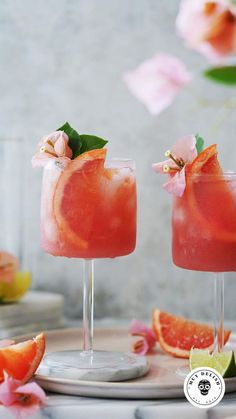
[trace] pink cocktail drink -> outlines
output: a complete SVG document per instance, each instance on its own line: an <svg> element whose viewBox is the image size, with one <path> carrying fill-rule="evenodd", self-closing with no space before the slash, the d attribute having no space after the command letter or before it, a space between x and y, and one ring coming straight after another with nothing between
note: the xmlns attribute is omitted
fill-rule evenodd
<svg viewBox="0 0 236 419"><path fill-rule="evenodd" d="M129 254L134 250L136 239L136 186L134 165L132 161L114 160L105 164L105 149L93 150L72 161L64 167L60 164L51 161L44 169L41 208L41 243L44 250L53 255L88 259L95 258L111 258Z"/></svg>
<svg viewBox="0 0 236 419"><path fill-rule="evenodd" d="M221 272L236 271L236 174L228 173L224 174L210 176L206 174L198 175L188 179L187 187L183 196L178 198L174 198L172 217L172 248L173 262L178 266L187 269L200 271Z"/></svg>

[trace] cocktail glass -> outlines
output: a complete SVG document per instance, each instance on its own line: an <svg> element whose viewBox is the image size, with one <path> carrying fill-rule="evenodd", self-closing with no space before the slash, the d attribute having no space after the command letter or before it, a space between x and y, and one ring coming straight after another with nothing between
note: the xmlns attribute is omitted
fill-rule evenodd
<svg viewBox="0 0 236 419"><path fill-rule="evenodd" d="M143 375L148 369L145 357L137 357L133 354L117 352L97 351L93 350L93 321L94 299L94 258L113 258L130 254L135 249L136 237L136 186L135 165L132 160L116 159L104 162L103 158L96 158L91 160L80 158L80 164L75 159L65 168L61 162L51 162L44 168L42 188L41 211L41 243L44 250L52 255L73 258L82 258L84 262L83 279L84 286L83 301L83 351L78 350L57 352L46 355L43 365L47 367L50 375L88 380L111 381L118 381Z"/></svg>
<svg viewBox="0 0 236 419"><path fill-rule="evenodd" d="M236 271L236 173L228 172L221 175L209 175L204 173L196 175L188 176L186 189L182 197L174 198L172 217L172 251L173 261L176 266L190 270L214 272L214 342L213 349L215 352L222 351L224 343L224 272Z"/></svg>

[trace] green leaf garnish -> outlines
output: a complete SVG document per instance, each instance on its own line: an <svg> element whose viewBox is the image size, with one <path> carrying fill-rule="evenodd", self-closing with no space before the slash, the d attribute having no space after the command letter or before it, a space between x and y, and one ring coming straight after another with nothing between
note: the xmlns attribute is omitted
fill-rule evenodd
<svg viewBox="0 0 236 419"><path fill-rule="evenodd" d="M195 135L196 141L196 149L198 154L199 154L203 151L204 143L204 139L198 134Z"/></svg>
<svg viewBox="0 0 236 419"><path fill-rule="evenodd" d="M215 82L220 83L227 85L236 85L236 65L231 65L233 66L226 66L211 68L205 71L204 71L203 75L207 78Z"/></svg>
<svg viewBox="0 0 236 419"><path fill-rule="evenodd" d="M69 139L68 144L72 151L72 159L73 159L82 153L80 152L82 145L82 140L81 142L80 136L77 131L72 128L68 122L67 122L59 128L58 127L57 131L63 131L68 135Z"/></svg>
<svg viewBox="0 0 236 419"><path fill-rule="evenodd" d="M80 133L80 137L82 141L82 146L80 152L81 153L94 149L98 149L103 148L108 141L105 140L99 137L93 135L81 134Z"/></svg>
<svg viewBox="0 0 236 419"><path fill-rule="evenodd" d="M58 131L60 130L65 132L68 135L69 139L68 144L72 151L72 159L74 159L81 154L85 152L90 150L103 148L108 141L94 135L80 134L75 130L72 128L68 122L67 122L59 128L56 130Z"/></svg>

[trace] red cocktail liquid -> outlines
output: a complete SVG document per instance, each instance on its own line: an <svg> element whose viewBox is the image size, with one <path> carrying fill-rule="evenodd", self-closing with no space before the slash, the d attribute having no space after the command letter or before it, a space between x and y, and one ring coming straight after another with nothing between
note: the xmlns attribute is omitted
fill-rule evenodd
<svg viewBox="0 0 236 419"><path fill-rule="evenodd" d="M183 196L180 198L175 198L173 206L172 227L173 234L172 239L172 252L175 265L186 269L202 271L219 272L236 271L236 174L230 174L210 175L203 173L195 176L187 174L187 186Z"/></svg>
<svg viewBox="0 0 236 419"><path fill-rule="evenodd" d="M41 209L41 243L44 250L53 255L87 259L96 258L111 258L129 254L134 250L136 239L136 189L135 172L130 161L114 161L104 166L105 150L93 150L72 161L64 168L57 164L53 163L45 167L43 179Z"/></svg>

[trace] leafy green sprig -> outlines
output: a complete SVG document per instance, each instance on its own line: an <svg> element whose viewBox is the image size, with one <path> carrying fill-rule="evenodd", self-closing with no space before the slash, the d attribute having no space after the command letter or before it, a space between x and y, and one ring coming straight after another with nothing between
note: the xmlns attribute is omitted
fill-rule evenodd
<svg viewBox="0 0 236 419"><path fill-rule="evenodd" d="M69 139L68 144L72 151L72 159L74 159L83 153L90 150L103 148L107 143L108 141L94 135L83 134L79 134L76 130L72 128L68 122L67 122L59 128L58 127L57 131L64 131L67 135Z"/></svg>

